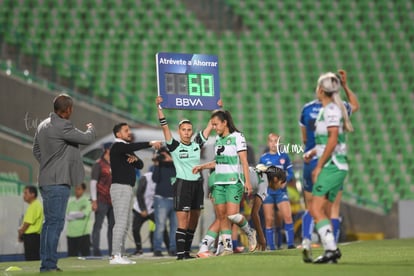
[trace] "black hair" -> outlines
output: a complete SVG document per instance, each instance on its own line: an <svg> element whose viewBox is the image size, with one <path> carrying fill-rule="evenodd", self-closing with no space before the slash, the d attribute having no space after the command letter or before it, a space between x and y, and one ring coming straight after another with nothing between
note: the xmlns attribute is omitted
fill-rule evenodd
<svg viewBox="0 0 414 276"><path fill-rule="evenodd" d="M187 119L184 119L180 121L178 125L179 127L183 124L188 124L192 125L192 122L191 121Z"/></svg>
<svg viewBox="0 0 414 276"><path fill-rule="evenodd" d="M219 117L218 118L221 122L227 121L227 127L229 128L229 132L231 133L236 132L240 132L235 126L233 119L229 111L225 110L216 110L215 112L214 110L210 118L211 119L215 117Z"/></svg>
<svg viewBox="0 0 414 276"><path fill-rule="evenodd" d="M86 184L82 182L81 184L75 185L77 186L81 186L81 187L85 192L86 188Z"/></svg>
<svg viewBox="0 0 414 276"><path fill-rule="evenodd" d="M158 153L160 153L164 152L168 154L170 157L171 155L171 154L167 147L163 146L158 150Z"/></svg>
<svg viewBox="0 0 414 276"><path fill-rule="evenodd" d="M73 101L72 99L69 95L65 94L61 94L56 97L55 98L53 102L54 108L54 112L57 113L65 112L68 108L73 106Z"/></svg>
<svg viewBox="0 0 414 276"><path fill-rule="evenodd" d="M128 126L128 124L124 122L123 122L116 124L113 128L113 133L116 138L116 134L120 131L123 126Z"/></svg>
<svg viewBox="0 0 414 276"><path fill-rule="evenodd" d="M286 172L282 169L278 167L272 165L268 167L265 172L267 176L269 183L271 183L275 177L279 179L282 183L286 182Z"/></svg>
<svg viewBox="0 0 414 276"><path fill-rule="evenodd" d="M36 195L35 196L36 199L38 195L38 191L36 187L31 185L29 185L24 188L26 189L30 192L29 193Z"/></svg>

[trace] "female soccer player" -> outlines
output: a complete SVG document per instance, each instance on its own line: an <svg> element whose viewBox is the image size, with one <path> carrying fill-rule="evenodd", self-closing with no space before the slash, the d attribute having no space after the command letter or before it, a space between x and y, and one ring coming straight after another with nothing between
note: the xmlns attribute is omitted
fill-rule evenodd
<svg viewBox="0 0 414 276"><path fill-rule="evenodd" d="M239 213L240 203L245 190L249 196L253 190L250 181L249 168L247 158L247 146L245 138L241 132L235 127L231 114L227 111L221 110L216 110L211 116L210 120L213 128L217 134L215 145L215 161L194 167L193 172L197 173L203 169L215 169L215 186L213 191L216 213L220 221L220 229L224 244L224 250L222 255L233 254L231 233L232 235L231 222L239 225L248 236L249 244L249 251L254 251L257 245L256 236L256 231L250 228L244 216Z"/></svg>
<svg viewBox="0 0 414 276"><path fill-rule="evenodd" d="M263 211L265 219L265 230L267 245L271 251L276 249L274 240L275 206L277 206L284 223L284 228L286 237L287 247L289 249L295 248L294 241L294 234L292 213L287 191L286 183L290 182L294 178L294 174L291 161L287 152L279 152L279 142L280 136L273 133L269 133L267 142L269 149L269 151L263 154L260 158L259 163L269 166L272 165L281 168L287 172L287 180L284 187L278 190L268 189L268 194L263 203ZM281 228L278 226L276 230L278 238L278 247L280 247L282 243L282 239Z"/></svg>
<svg viewBox="0 0 414 276"><path fill-rule="evenodd" d="M315 121L322 106L321 102L317 99L305 104L302 110L300 118L300 123L302 138L305 148L306 153L315 147L315 139L314 135L315 127ZM313 185L312 178L312 172L317 163L317 156L311 157L305 154L304 156L303 179L303 184L304 196L307 209L310 210L312 202L312 189ZM314 224L313 219L309 211L306 211L302 217L302 245L305 261L312 259L309 255L310 252L311 240ZM339 70L338 72L340 76L341 84L345 92L348 102L343 102L346 108L349 116L359 110L359 103L357 97L348 86L347 81L347 75L345 70ZM336 242L338 242L340 233L339 232L340 227L339 210L342 191L340 191L337 196L335 201L332 207L330 217L334 235Z"/></svg>
<svg viewBox="0 0 414 276"><path fill-rule="evenodd" d="M255 228L257 232L258 238L257 246L258 250L264 251L266 248L266 240L263 233L259 215L259 211L263 201L266 197L268 187L274 190L282 189L286 180L285 173L282 169L272 166L268 167L259 165L255 168L249 167L250 178L252 186L252 195L254 195L251 216ZM220 222L217 215L215 221L210 226L205 236L202 241L197 257L204 258L213 256L209 249L214 242L218 234L220 227ZM216 185L214 185L215 179L215 172L211 172L209 180L209 187L210 193L212 193ZM212 197L213 203L214 205L214 200Z"/></svg>
<svg viewBox="0 0 414 276"><path fill-rule="evenodd" d="M341 189L348 170L346 154L345 131L353 131L352 125L349 119L348 114L343 102L340 97L339 92L341 85L340 79L334 73L326 73L319 77L317 84L316 94L322 106L316 119L315 126L315 140L316 144L315 148L305 154L307 159L317 155L318 160L315 168L312 173L312 178L314 185L312 191L312 203L310 211L313 218L316 224L316 228L321 238L322 244L325 250L324 254L317 258L313 263L336 263L341 256L341 253L335 241L331 224L329 218L332 205ZM305 260L309 262L311 259Z"/></svg>

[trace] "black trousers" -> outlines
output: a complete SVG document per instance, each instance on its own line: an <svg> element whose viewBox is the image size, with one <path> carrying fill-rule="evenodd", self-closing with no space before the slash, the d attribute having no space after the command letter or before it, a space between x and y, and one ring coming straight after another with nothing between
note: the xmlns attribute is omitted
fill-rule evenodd
<svg viewBox="0 0 414 276"><path fill-rule="evenodd" d="M112 253L112 232L115 222L114 216L113 209L112 205L104 203L98 202L98 209L95 213L95 221L93 227L92 236L93 256L101 256L100 245L100 234L103 222L107 217L107 233L108 247L108 251L109 257Z"/></svg>
<svg viewBox="0 0 414 276"><path fill-rule="evenodd" d="M142 245L140 231L142 227L143 224L148 220L155 221L154 217L154 213L152 213L146 217L142 217L139 213L134 210L133 211L133 223L132 230L137 252L142 251ZM166 246L167 250L169 246L169 237L167 229L165 229L164 234L164 242ZM150 235L151 251L153 251L153 238L154 232L150 231Z"/></svg>
<svg viewBox="0 0 414 276"><path fill-rule="evenodd" d="M26 261L36 260L40 260L40 234L23 234L23 237L22 237L24 245L24 253Z"/></svg>
<svg viewBox="0 0 414 276"><path fill-rule="evenodd" d="M90 234L79 237L67 237L68 257L74 256L89 256L90 254Z"/></svg>

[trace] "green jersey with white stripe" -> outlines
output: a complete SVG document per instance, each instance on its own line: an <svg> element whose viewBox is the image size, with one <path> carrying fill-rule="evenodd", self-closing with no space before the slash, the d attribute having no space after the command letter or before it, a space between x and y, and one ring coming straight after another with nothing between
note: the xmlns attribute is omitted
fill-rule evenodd
<svg viewBox="0 0 414 276"><path fill-rule="evenodd" d="M348 170L348 166L347 162L346 153L347 152L346 148L344 127L343 126L344 122L342 114L340 108L334 103L332 102L325 106L321 108L317 117L315 124L316 129L315 134L316 150L318 158L320 158L325 150L328 139L328 127L339 127L338 139L337 144L330 158L325 165L329 164L331 160L340 170Z"/></svg>
<svg viewBox="0 0 414 276"><path fill-rule="evenodd" d="M246 140L242 133L238 132L234 132L224 137L217 136L215 144L215 152L216 154L215 159L216 163L215 172L216 170L215 184L235 184L239 182L244 183L244 178L238 154L238 152L247 150Z"/></svg>

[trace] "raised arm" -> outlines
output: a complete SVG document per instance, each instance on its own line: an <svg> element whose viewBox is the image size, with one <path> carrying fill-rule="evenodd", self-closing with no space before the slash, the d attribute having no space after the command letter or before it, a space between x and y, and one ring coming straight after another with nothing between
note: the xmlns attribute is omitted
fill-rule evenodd
<svg viewBox="0 0 414 276"><path fill-rule="evenodd" d="M72 123L69 121L67 121L64 126L63 131L63 139L71 143L86 145L91 143L95 140L96 136L94 125L90 123L86 125L88 129L84 132L74 127Z"/></svg>
<svg viewBox="0 0 414 276"><path fill-rule="evenodd" d="M341 78L342 85L346 94L348 100L350 104L352 109L352 113L353 113L359 110L359 104L358 100L356 96L348 86L347 83L347 75L345 70L340 69L338 72L340 74Z"/></svg>
<svg viewBox="0 0 414 276"><path fill-rule="evenodd" d="M163 100L161 96L157 96L156 101L158 118L165 138L166 142L168 142L172 140L172 135L167 122L164 114L160 105L161 104Z"/></svg>
<svg viewBox="0 0 414 276"><path fill-rule="evenodd" d="M209 136L213 128L211 122L211 120L209 120L206 127L203 131L202 134L205 139L207 139Z"/></svg>
<svg viewBox="0 0 414 276"><path fill-rule="evenodd" d="M211 125L211 120L209 120L206 127L203 131L202 133L205 139L206 137L206 140L209 136L213 128L212 123ZM217 105L221 108L223 108L223 103L221 99L219 99L217 103Z"/></svg>

